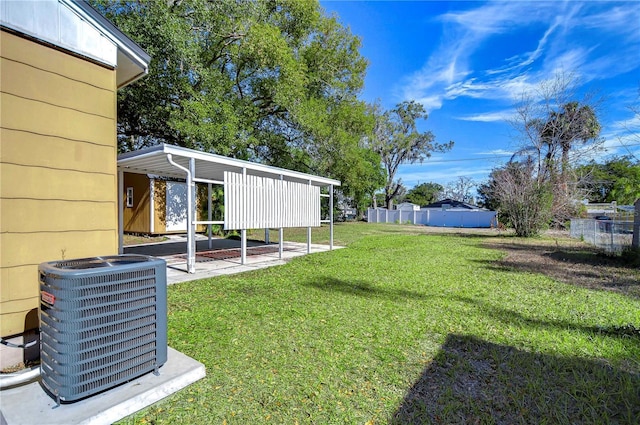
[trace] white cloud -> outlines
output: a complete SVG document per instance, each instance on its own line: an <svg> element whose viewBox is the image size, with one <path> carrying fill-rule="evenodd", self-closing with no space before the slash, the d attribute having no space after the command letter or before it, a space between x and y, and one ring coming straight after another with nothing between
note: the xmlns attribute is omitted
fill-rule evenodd
<svg viewBox="0 0 640 425"><path fill-rule="evenodd" d="M489 173L495 168L501 166L510 158L500 157L492 158L476 158L469 160L451 158L447 162L435 163L431 161L426 161L422 164L405 164L400 166L397 177L401 178L404 186L410 188L419 183L434 182L444 185L455 180L458 177L464 176L479 181L486 179Z"/></svg>
<svg viewBox="0 0 640 425"><path fill-rule="evenodd" d="M518 64L517 65L519 68L530 65L541 56L547 44L549 38L553 31L557 28L559 23L557 19L547 30L539 41L536 49L532 52L528 52L526 59Z"/></svg>
<svg viewBox="0 0 640 425"><path fill-rule="evenodd" d="M479 38L494 34L507 33L514 27L524 25L541 20L541 16L545 16L551 11L558 8L547 3L536 3L534 8L531 3L525 2L513 1L511 2L488 2L477 8L463 11L446 13L438 18L445 23L453 23L460 27L465 29Z"/></svg>
<svg viewBox="0 0 640 425"><path fill-rule="evenodd" d="M533 91L540 82L561 72L579 72L580 82L585 83L613 77L636 69L640 64L640 8L632 4L610 4L606 2L512 2L489 2L473 9L443 14L436 19L445 25L441 45L430 55L422 69L410 74L401 81L400 96L402 100L413 99L423 102L429 111L441 108L444 103L461 97L511 102L523 93ZM497 35L516 33L521 30L538 31L543 26L535 49L504 59L493 67L478 70L474 65L475 59L474 55ZM620 38L620 33L625 38L618 48L605 52L599 50L598 39ZM586 28L591 31L591 37L585 37L583 33Z"/></svg>
<svg viewBox="0 0 640 425"><path fill-rule="evenodd" d="M505 122L511 120L514 116L514 110L506 110L504 111L499 111L483 113L470 115L460 116L456 117L456 119L465 121L484 122Z"/></svg>
<svg viewBox="0 0 640 425"><path fill-rule="evenodd" d="M616 122L611 123L609 127L614 131L619 132L621 131L626 132L631 132L640 134L640 114L636 114L630 118L622 120L614 121Z"/></svg>
<svg viewBox="0 0 640 425"><path fill-rule="evenodd" d="M590 145L584 147L576 146L570 155L570 161L575 162L595 161L600 162L613 156L635 155L640 159L640 138L630 134L614 137L612 138L606 138L601 144L596 147Z"/></svg>
<svg viewBox="0 0 640 425"><path fill-rule="evenodd" d="M636 114L630 118L616 121L606 127L606 132L602 134L602 138L606 141L603 144L603 150L606 154L613 155L625 155L632 154L640 159L640 115Z"/></svg>
<svg viewBox="0 0 640 425"><path fill-rule="evenodd" d="M407 97L406 99L414 100L424 106L427 112L440 109L443 101L442 97L433 95L435 96L424 97L420 98L412 97Z"/></svg>
<svg viewBox="0 0 640 425"><path fill-rule="evenodd" d="M582 25L586 28L600 30L611 33L621 34L627 38L626 42L636 43L640 42L640 8L636 2L626 2L601 12L592 14L586 17L582 21Z"/></svg>
<svg viewBox="0 0 640 425"><path fill-rule="evenodd" d="M459 177L468 177L474 180L481 180L486 178L488 174L492 171L493 167L479 167L475 168L459 167L452 167L445 170L424 169L424 171L415 173L404 173L401 175L404 187L410 188L420 183L433 182L444 185L455 180Z"/></svg>
<svg viewBox="0 0 640 425"><path fill-rule="evenodd" d="M494 150L482 152L478 152L477 154L480 155L501 156L512 156L515 152L511 150L499 149L494 149Z"/></svg>

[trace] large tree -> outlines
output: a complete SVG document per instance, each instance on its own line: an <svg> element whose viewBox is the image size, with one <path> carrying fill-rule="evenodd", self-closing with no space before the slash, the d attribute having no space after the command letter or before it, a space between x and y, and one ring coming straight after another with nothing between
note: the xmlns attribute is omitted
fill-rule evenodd
<svg viewBox="0 0 640 425"><path fill-rule="evenodd" d="M474 201L473 189L477 187L477 183L470 178L465 176L460 176L454 181L447 183L444 189L443 197L462 202L470 203Z"/></svg>
<svg viewBox="0 0 640 425"><path fill-rule="evenodd" d="M371 153L360 143L374 125L365 103L356 98L362 88L367 62L359 53L360 40L333 17L325 15L317 0L247 1L223 0L151 1L91 0L97 8L144 48L152 57L149 76L119 92L118 130L119 150L125 151L163 142L312 173L321 173L344 181L344 192L361 191L358 175L380 173L379 166L363 171L372 164Z"/></svg>
<svg viewBox="0 0 640 425"><path fill-rule="evenodd" d="M601 101L591 92L583 93L576 78L569 74L558 74L552 79L542 82L534 90L524 93L516 108L516 116L512 123L517 131L519 147L511 162L533 164L537 187L546 186L552 195L552 199L550 217L553 225L562 227L577 211L578 201L585 196L574 170L574 165L595 152L600 148L602 141L599 137L601 128L599 123L597 111ZM484 190L493 187L491 183Z"/></svg>
<svg viewBox="0 0 640 425"><path fill-rule="evenodd" d="M425 206L434 202L437 201L443 192L444 189L442 185L432 182L422 183L415 186L407 192L406 199L408 201L421 206Z"/></svg>
<svg viewBox="0 0 640 425"><path fill-rule="evenodd" d="M581 177L580 181L583 188L587 190L588 194L588 199L592 202L610 202L615 201L621 205L633 205L636 199L640 199L640 162L631 156L625 156L611 158L602 163L597 163L593 161L577 168L577 173Z"/></svg>
<svg viewBox="0 0 640 425"><path fill-rule="evenodd" d="M511 162L503 167L494 170L491 174L491 182L486 186L491 189L490 198L496 202L504 219L513 227L517 236L528 237L536 235L547 226L551 217L551 205L553 197L549 182L538 178L537 165L530 157L521 162Z"/></svg>
<svg viewBox="0 0 640 425"><path fill-rule="evenodd" d="M421 162L430 157L432 152L445 152L452 148L453 142L442 144L434 142L435 136L429 131L418 131L417 120L425 120L429 117L422 104L412 101L406 101L397 105L394 109L383 112L378 105L373 107L376 120L374 132L369 141L370 147L379 154L387 174L387 178L384 189L385 193L385 204L388 209L392 208L393 200L397 197L402 186L401 181L395 178L400 164Z"/></svg>
<svg viewBox="0 0 640 425"><path fill-rule="evenodd" d="M560 152L560 172L562 180L569 178L569 154L577 141L583 144L595 139L599 136L601 128L594 111L590 105L582 105L576 101L571 101L554 110L549 111L545 120L535 119L531 124L538 126L540 140L547 149L546 160L545 164L550 170L556 166L557 162L554 157Z"/></svg>

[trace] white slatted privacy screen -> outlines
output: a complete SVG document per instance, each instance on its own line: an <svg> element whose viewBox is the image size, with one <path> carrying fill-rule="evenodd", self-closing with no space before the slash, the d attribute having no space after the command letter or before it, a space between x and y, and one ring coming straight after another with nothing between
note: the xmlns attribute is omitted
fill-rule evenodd
<svg viewBox="0 0 640 425"><path fill-rule="evenodd" d="M224 176L224 187L225 213L224 226L225 230L300 227L320 227L320 187L307 184L250 175L244 176L240 173L225 171Z"/></svg>

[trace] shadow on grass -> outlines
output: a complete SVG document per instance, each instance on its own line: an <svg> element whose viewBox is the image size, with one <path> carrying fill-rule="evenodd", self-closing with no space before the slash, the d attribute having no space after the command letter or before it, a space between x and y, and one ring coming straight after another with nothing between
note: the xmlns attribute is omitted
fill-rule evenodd
<svg viewBox="0 0 640 425"><path fill-rule="evenodd" d="M156 256L160 256L158 257L186 254L187 250L186 238L184 241L170 242L166 242L154 244L134 246L124 247L124 254L135 254ZM241 248L241 241L230 238L214 238L212 241L212 248L208 248L208 240L196 240L196 252L235 249ZM265 246L265 243L256 240L247 240L247 247Z"/></svg>
<svg viewBox="0 0 640 425"><path fill-rule="evenodd" d="M521 313L494 305L474 298L453 295L449 297L454 300L475 306L482 314L488 316L493 320L501 322L507 325L524 326L537 329L543 329L555 332L567 330L580 332L593 335L596 334L612 337L628 339L629 343L636 345L640 351L640 335L635 330L639 324L630 324L618 327L610 326L586 326L563 320L546 320L530 318Z"/></svg>
<svg viewBox="0 0 640 425"><path fill-rule="evenodd" d="M389 423L398 425L403 424L455 423L460 424L494 423L500 424L541 423L591 424L596 423L636 424L640 414L640 375L627 373L599 363L577 358L566 358L526 352L513 347L495 344L469 336L449 335L438 353L409 390Z"/></svg>
<svg viewBox="0 0 640 425"><path fill-rule="evenodd" d="M325 291L334 292L368 298L382 298L395 301L400 300L423 300L428 298L425 294L413 291L400 289L392 289L375 286L366 281L362 280L347 281L327 276L322 276L312 281L304 283L304 285Z"/></svg>
<svg viewBox="0 0 640 425"><path fill-rule="evenodd" d="M560 250L544 254L555 261L570 262L576 264L599 265L609 267L614 267L624 269L629 268L633 268L633 266L625 262L624 258L617 256L609 256L595 250Z"/></svg>
<svg viewBox="0 0 640 425"><path fill-rule="evenodd" d="M491 270L525 272L544 275L565 283L592 289L616 291L636 298L640 298L640 284L637 267L624 263L624 259L617 257L609 257L596 251L579 247L575 248L520 244L483 244L482 247L505 251L509 254L504 259L496 261L478 261Z"/></svg>
<svg viewBox="0 0 640 425"><path fill-rule="evenodd" d="M578 264L599 265L610 267L629 268L634 268L620 256L613 256L607 255L595 247L583 246L584 245L574 247L558 244L514 243L484 243L483 247L499 250L527 252L537 252L552 259L560 261L566 261Z"/></svg>

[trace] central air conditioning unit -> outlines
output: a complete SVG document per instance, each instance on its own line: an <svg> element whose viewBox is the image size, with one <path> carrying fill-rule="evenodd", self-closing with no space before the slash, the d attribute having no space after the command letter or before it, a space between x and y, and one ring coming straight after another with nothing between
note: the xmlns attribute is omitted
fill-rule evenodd
<svg viewBox="0 0 640 425"><path fill-rule="evenodd" d="M167 295L166 264L164 260L140 255L119 255L42 263L39 267L41 299L41 378L43 386L58 403L76 401L124 383L149 372L158 373L158 369L167 361Z"/></svg>

